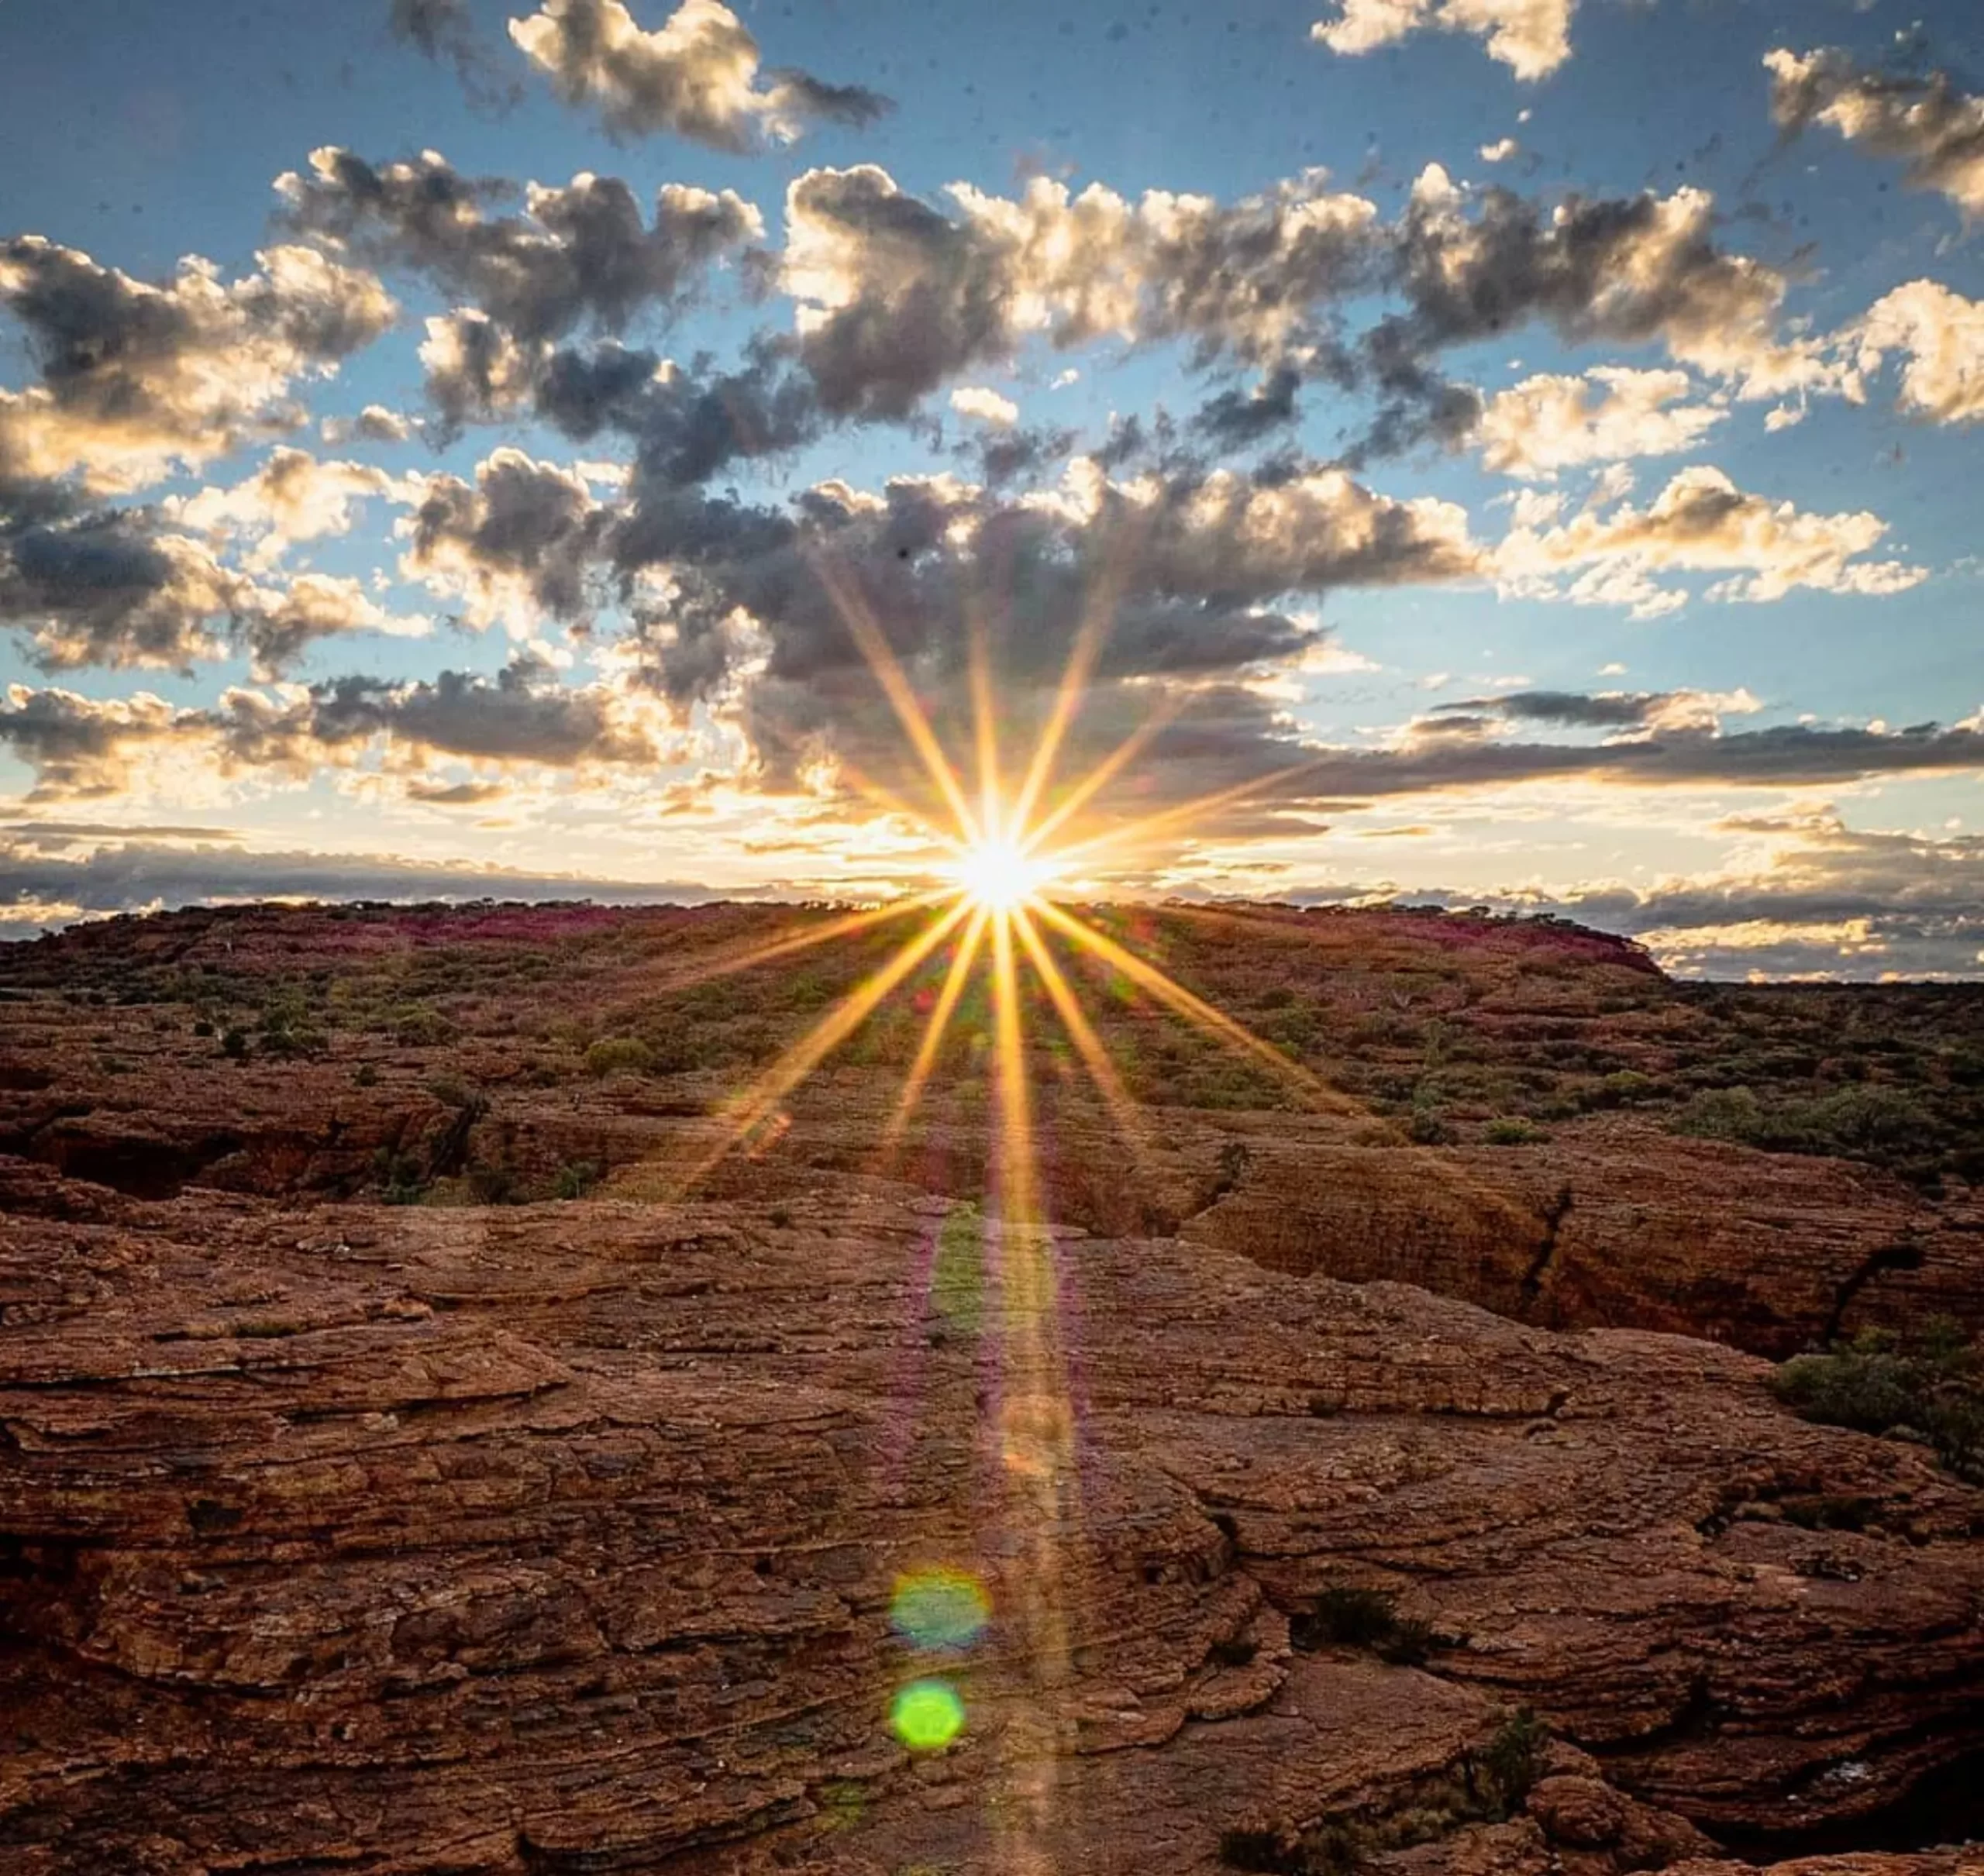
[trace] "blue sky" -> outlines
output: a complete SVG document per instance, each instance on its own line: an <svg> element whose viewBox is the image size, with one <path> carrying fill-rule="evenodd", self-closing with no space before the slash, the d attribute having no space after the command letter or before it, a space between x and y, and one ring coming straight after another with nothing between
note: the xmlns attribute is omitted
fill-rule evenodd
<svg viewBox="0 0 1984 1876"><path fill-rule="evenodd" d="M1162 806L1165 838L1100 849L1097 887L1330 898L1390 893L1545 905L1644 934L1676 968L1727 974L1976 974L1984 668L1975 480L1984 398L1984 23L1958 0L1321 0L1242 7L618 6L616 0L359 0L338 9L81 0L0 10L0 933L164 900L252 892L257 871L370 891L402 866L408 890L886 891L929 863L929 842L859 790L923 787L826 589L862 595L945 733L961 723L964 621L993 608L1008 765L1020 763L1083 617L1105 594L1120 614L1066 752L1063 788L1154 707L1168 725L1088 811L1101 831ZM575 250L542 197L583 174L622 181L649 225L660 191L724 225L706 249ZM450 319L506 348L505 374L468 385L427 322ZM556 391L611 364L620 387L582 424ZM713 423L725 439L694 473L669 453ZM749 400L777 393L789 435L766 439ZM610 303L583 283L656 267ZM442 230L409 203L454 196Z"/></svg>

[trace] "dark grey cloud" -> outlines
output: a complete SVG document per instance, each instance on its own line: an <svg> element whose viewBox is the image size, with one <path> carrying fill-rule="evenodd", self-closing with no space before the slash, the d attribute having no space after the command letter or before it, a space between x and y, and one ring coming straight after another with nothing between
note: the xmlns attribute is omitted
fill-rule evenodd
<svg viewBox="0 0 1984 1876"><path fill-rule="evenodd" d="M384 735L424 750L467 759L567 768L582 762L642 763L658 759L653 742L618 720L604 690L565 688L549 666L525 656L505 667L493 680L460 672L443 671L432 681L402 682L353 675L312 687L308 707L298 731L318 743L333 746ZM258 724L240 733L241 744L252 753L269 732ZM292 733L286 721L275 734Z"/></svg>
<svg viewBox="0 0 1984 1876"><path fill-rule="evenodd" d="M596 111L608 133L624 139L665 133L740 153L770 142L787 143L817 123L865 126L894 108L889 98L860 86L829 83L790 69L766 71L760 83L758 43L736 15L716 0L687 0L656 31L643 30L620 0L545 0L538 13L510 21L509 35L566 103Z"/></svg>
<svg viewBox="0 0 1984 1876"><path fill-rule="evenodd" d="M504 447L478 465L474 484L449 474L429 477L409 518L406 570L440 591L460 595L477 624L501 620L525 630L546 618L572 621L585 614L591 602L588 584L601 554L609 516L580 477L513 449Z"/></svg>
<svg viewBox="0 0 1984 1876"><path fill-rule="evenodd" d="M1461 700L1435 707L1437 713L1468 712L1479 721L1488 717L1540 722L1566 727L1619 728L1644 727L1687 693L1586 694L1541 690L1513 692L1499 697Z"/></svg>
<svg viewBox="0 0 1984 1876"><path fill-rule="evenodd" d="M1378 497L1340 473L1311 467L1273 480L1199 473L1129 494L1094 471L1081 506L1015 498L946 478L897 479L877 496L824 483L778 510L657 488L645 490L609 538L622 577L661 573L668 597L635 604L643 675L678 710L726 699L769 779L785 784L813 759L831 755L912 799L929 799L863 652L861 627L884 639L911 675L958 761L970 748L968 670L973 630L986 634L1013 759L1037 731L1078 641L1090 660L1083 706L1069 746L1067 773L1076 773L1156 716L1169 721L1143 766L1169 792L1222 786L1290 761L1292 731L1260 681L1323 645L1318 623L1277 602L1292 594L1462 577L1479 562L1459 510Z"/></svg>
<svg viewBox="0 0 1984 1876"><path fill-rule="evenodd" d="M1235 449L1249 447L1294 422L1298 414L1296 396L1301 382L1300 374L1290 366L1276 367L1249 392L1230 388L1208 401L1194 417L1194 429L1217 449Z"/></svg>
<svg viewBox="0 0 1984 1876"><path fill-rule="evenodd" d="M377 167L349 151L329 146L312 152L308 173L288 172L277 180L285 224L296 234L333 243L378 267L415 272L486 314L522 343L557 337L584 323L618 332L640 312L677 310L718 263L763 234L758 210L735 194L666 184L657 193L649 222L628 184L618 178L581 174L563 187L527 185L522 214L494 212L519 192L503 179L466 177L434 152Z"/></svg>
<svg viewBox="0 0 1984 1876"><path fill-rule="evenodd" d="M391 0L388 28L394 38L415 48L431 60L452 65L472 104L490 108L509 108L522 100L522 85L500 77L489 50L476 30L467 0Z"/></svg>

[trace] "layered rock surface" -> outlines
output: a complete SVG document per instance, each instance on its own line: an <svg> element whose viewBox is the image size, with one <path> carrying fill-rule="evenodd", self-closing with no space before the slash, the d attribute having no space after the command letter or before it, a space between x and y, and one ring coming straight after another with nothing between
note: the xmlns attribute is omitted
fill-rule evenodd
<svg viewBox="0 0 1984 1876"><path fill-rule="evenodd" d="M771 1127L688 1189L748 1069L703 1038L760 1024L759 1055L822 1007L811 991L776 1023L763 979L686 1020L676 950L763 936L733 907L704 924L479 912L338 928L303 912L146 921L20 954L0 1033L0 1870L57 1872L883 1872L1281 1871L1499 1876L1732 1875L1736 1855L1801 1876L1954 1876L1984 1867L1974 1778L1984 1756L1984 1501L1913 1446L1804 1423L1772 1399L1762 1358L1863 1322L1980 1314L1976 1200L1959 1179L1930 1193L1873 1166L1675 1137L1650 1113L1593 1110L1524 1145L1415 1144L1383 1098L1248 1107L1216 1065L1125 1016L1104 1034L1125 1062L1209 1099L1150 1109L1133 1151L1051 1050L1035 1060L1036 1130L1052 1245L987 1223L983 1061L948 1058L894 1155L877 1153L903 1079L887 1037L815 1076ZM1471 1009L1497 1023L1545 998L1631 1003L1591 1021L1678 1028L1671 986L1583 936L1547 935L1541 973L1500 931ZM901 1581L941 1568L982 1585L990 1623L956 1650L920 1646L890 1613ZM896 1695L935 1676L963 1701L963 1731L942 1750L909 1752L889 1723ZM1386 1592L1414 1645L1332 1642L1320 1615L1344 1589ZM1548 1728L1526 1791L1507 1799L1485 1771L1525 1707ZM588 1074L591 1042L635 1031L698 1058ZM1293 967L1242 949L1222 961L1236 1005ZM1344 974L1356 961L1333 926L1309 962ZM337 1001L370 969L391 980L374 1008ZM277 1028L245 1017L305 986ZM564 1182L589 1198L495 1205ZM518 966L568 942L556 973Z"/></svg>
<svg viewBox="0 0 1984 1876"><path fill-rule="evenodd" d="M1752 1357L1638 1331L1558 1336L1402 1286L1286 1277L1201 1245L1063 1237L1055 1245L1056 1388L1035 1381L1017 1424L1066 1416L1074 1477L1044 1533L1014 1473L1007 1243L951 1225L936 1281L943 1207L899 1186L823 1178L813 1199L771 1218L743 1205L294 1210L205 1193L90 1220L14 1219L0 1267L6 1764L0 1776L0 1861L16 1870L949 1868L1212 1870L1228 1832L1292 1833L1334 1813L1383 1816L1402 1792L1483 1750L1515 1705L1532 1705L1556 1734L1553 1769L1510 1823L1466 1825L1409 1866L1543 1870L1560 1850L1614 1868L1622 1843L1663 1862L1728 1840L1850 1826L1984 1740L1984 1503L1906 1449L1795 1420L1771 1402ZM1290 1644L1290 1624L1342 1584L1388 1588L1437 1637L1422 1666ZM890 1626L890 1586L906 1571L941 1564L984 1582L992 1624L963 1654L924 1657ZM886 1726L892 1692L925 1671L952 1677L969 1716L948 1752L912 1761ZM1817 1494L1854 1495L1878 1506L1861 1532L1804 1530L1784 1512ZM1043 1599L1063 1643L1039 1645Z"/></svg>

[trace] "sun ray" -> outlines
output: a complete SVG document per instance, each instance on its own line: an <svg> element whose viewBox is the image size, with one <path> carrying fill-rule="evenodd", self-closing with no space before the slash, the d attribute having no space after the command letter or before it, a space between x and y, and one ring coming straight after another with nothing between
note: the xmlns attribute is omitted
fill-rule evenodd
<svg viewBox="0 0 1984 1876"><path fill-rule="evenodd" d="M692 1189L734 1150L819 1063L841 1045L967 915L970 907L961 899L835 1005L814 1027L791 1046L732 1105L723 1137L684 1177L682 1190Z"/></svg>
<svg viewBox="0 0 1984 1876"><path fill-rule="evenodd" d="M908 738L967 838L976 840L982 832L952 766L946 758L904 670L860 594L835 570L824 551L812 555L812 564L824 587L877 679Z"/></svg>
<svg viewBox="0 0 1984 1876"><path fill-rule="evenodd" d="M690 988L745 971L842 938L852 936L943 903L952 895L950 888L928 891L837 917L801 932L698 963L663 979L656 988L670 991Z"/></svg>
<svg viewBox="0 0 1984 1876"><path fill-rule="evenodd" d="M1056 856L1066 862L1105 847L1123 855L1135 851L1138 845L1223 807L1256 799L1277 786L1342 759L1335 754L1307 760L1152 813L1058 849Z"/></svg>
<svg viewBox="0 0 1984 1876"><path fill-rule="evenodd" d="M878 1157L884 1168L890 1163L933 1069L950 1021L966 986L991 913L986 907L976 907L953 958L897 1106L882 1141Z"/></svg>
<svg viewBox="0 0 1984 1876"><path fill-rule="evenodd" d="M1187 1019L1271 1067L1330 1111L1359 1112L1358 1104L1328 1086L1306 1069L1154 966L1063 909L1045 902L1035 902L1038 916Z"/></svg>
<svg viewBox="0 0 1984 1876"><path fill-rule="evenodd" d="M1013 806L1010 826L1015 831L1028 828L1059 753L1060 746L1079 711L1088 680L1114 625L1117 607L1135 549L1135 537L1147 531L1148 523L1123 522L1112 534L1075 634L1054 703Z"/></svg>
<svg viewBox="0 0 1984 1876"><path fill-rule="evenodd" d="M1014 921L1021 942L1063 1024L1110 1111L1111 1118L1140 1165L1151 1159L1150 1142L1140 1109L1118 1076L1104 1047L1024 907L1014 913Z"/></svg>
<svg viewBox="0 0 1984 1876"><path fill-rule="evenodd" d="M1029 852L1040 849L1067 821L1119 774L1176 715L1184 700L1175 694L1166 692L1145 721L1107 756L1090 769L1045 817L1028 828L1024 844ZM1082 852L1081 845L1058 849L1057 858L1067 858Z"/></svg>

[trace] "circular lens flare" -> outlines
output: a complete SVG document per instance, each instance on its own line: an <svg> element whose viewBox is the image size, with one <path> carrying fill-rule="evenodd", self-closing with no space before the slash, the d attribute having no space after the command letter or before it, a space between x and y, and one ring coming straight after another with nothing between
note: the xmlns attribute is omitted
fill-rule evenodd
<svg viewBox="0 0 1984 1876"><path fill-rule="evenodd" d="M1014 842L998 837L982 840L967 849L956 863L955 874L960 889L976 905L994 913L1009 912L1027 904L1052 876L1055 869L1051 862L1028 855Z"/></svg>
<svg viewBox="0 0 1984 1876"><path fill-rule="evenodd" d="M964 1703L953 1687L946 1681L932 1678L917 1681L898 1690L891 1704L890 1724L900 1743L913 1751L935 1751L950 1743L962 1730L965 1721Z"/></svg>
<svg viewBox="0 0 1984 1876"><path fill-rule="evenodd" d="M991 1615L990 1598L977 1577L966 1571L941 1566L897 1578L891 1601L890 1618L897 1631L918 1648L957 1651L970 1646L985 1628Z"/></svg>

